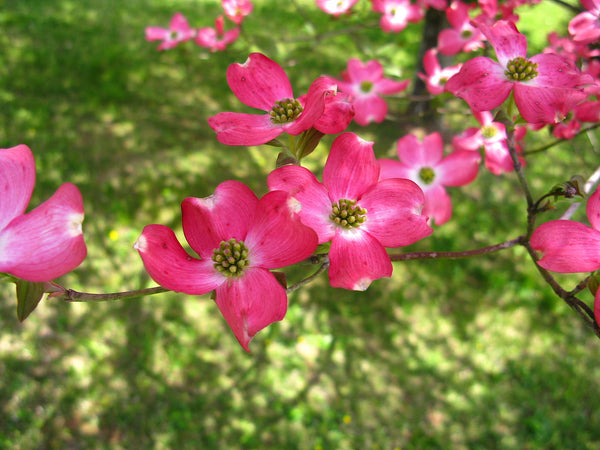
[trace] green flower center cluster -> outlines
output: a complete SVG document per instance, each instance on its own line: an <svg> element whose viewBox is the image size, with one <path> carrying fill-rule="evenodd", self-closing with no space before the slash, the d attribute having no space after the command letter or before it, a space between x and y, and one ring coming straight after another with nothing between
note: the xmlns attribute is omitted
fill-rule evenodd
<svg viewBox="0 0 600 450"><path fill-rule="evenodd" d="M522 57L518 57L513 59L508 62L507 67L505 74L508 79L512 81L527 81L531 80L538 75L537 67L538 69L538 64L530 61Z"/></svg>
<svg viewBox="0 0 600 450"><path fill-rule="evenodd" d="M435 178L435 174L433 169L429 167L423 167L419 172L419 177L423 183L430 185L433 182Z"/></svg>
<svg viewBox="0 0 600 450"><path fill-rule="evenodd" d="M367 211L356 204L355 200L340 199L338 202L332 205L332 213L329 218L338 225L347 229L357 228L366 221L367 217L366 216Z"/></svg>
<svg viewBox="0 0 600 450"><path fill-rule="evenodd" d="M270 114L272 123L280 124L285 123L291 122L297 118L303 111L303 107L298 100L294 99L285 98L276 102L269 114Z"/></svg>
<svg viewBox="0 0 600 450"><path fill-rule="evenodd" d="M369 93L372 89L374 85L373 82L367 80L360 83L360 90L364 93Z"/></svg>
<svg viewBox="0 0 600 450"><path fill-rule="evenodd" d="M231 240L221 242L219 248L214 248L212 259L214 263L214 267L222 274L229 277L234 276L240 276L244 269L248 264L248 250L244 243L235 239L229 239Z"/></svg>
<svg viewBox="0 0 600 450"><path fill-rule="evenodd" d="M484 138L489 139L493 137L498 133L498 129L493 126L490 125L482 127L481 131Z"/></svg>

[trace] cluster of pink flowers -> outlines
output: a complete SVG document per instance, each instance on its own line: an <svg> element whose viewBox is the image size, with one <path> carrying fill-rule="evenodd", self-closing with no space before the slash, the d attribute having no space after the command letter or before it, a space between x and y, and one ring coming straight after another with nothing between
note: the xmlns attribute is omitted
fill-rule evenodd
<svg viewBox="0 0 600 450"><path fill-rule="evenodd" d="M174 15L171 20L168 28L152 26L146 28L146 40L151 41L163 41L158 45L158 50L164 50L171 49L183 42L193 39L198 46L209 49L212 52L225 50L227 46L237 40L240 34L242 22L253 10L253 3L249 0L222 0L222 4L224 15L220 15L214 20L215 27L205 27L197 29L190 27L187 19L179 12ZM234 27L228 30L225 29L225 17L234 23Z"/></svg>

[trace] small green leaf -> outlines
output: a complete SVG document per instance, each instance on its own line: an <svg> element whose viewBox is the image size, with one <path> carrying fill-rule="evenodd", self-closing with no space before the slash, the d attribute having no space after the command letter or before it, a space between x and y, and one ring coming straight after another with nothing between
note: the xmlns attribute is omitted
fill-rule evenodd
<svg viewBox="0 0 600 450"><path fill-rule="evenodd" d="M22 280L16 280L17 300L17 314L19 321L23 322L37 306L41 299L44 293L45 283L39 283Z"/></svg>

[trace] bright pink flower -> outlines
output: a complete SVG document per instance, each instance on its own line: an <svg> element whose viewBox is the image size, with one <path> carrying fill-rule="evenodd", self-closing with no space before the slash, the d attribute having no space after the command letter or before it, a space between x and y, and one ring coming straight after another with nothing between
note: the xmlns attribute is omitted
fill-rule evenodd
<svg viewBox="0 0 600 450"><path fill-rule="evenodd" d="M414 182L404 179L392 179L379 181L379 168L372 147L373 143L365 141L353 133L345 133L335 138L323 172L323 183L319 182L313 174L304 167L292 165L282 167L272 172L268 178L269 189L285 190L301 204L299 215L303 223L315 230L319 237L319 243L331 242L329 276L331 286L365 291L373 280L391 276L393 267L384 247L397 247L409 245L431 234L432 230L427 224L427 217L420 213L424 202L423 193Z"/></svg>
<svg viewBox="0 0 600 450"><path fill-rule="evenodd" d="M227 17L239 26L242 23L243 19L251 13L253 9L253 3L249 0L222 0L222 6Z"/></svg>
<svg viewBox="0 0 600 450"><path fill-rule="evenodd" d="M215 291L217 305L242 347L247 351L250 340L259 331L270 324L283 318L287 308L287 299L285 290L269 270L294 264L310 256L316 249L317 237L313 230L301 224L294 212L288 195L283 192L270 192L259 200L248 187L238 181L225 181L218 186L214 194L205 198L187 198L182 203L183 232L190 247L199 255L200 259L193 258L185 251L170 228L162 225L147 225L135 245L142 258L146 269L154 281L168 289L193 295L200 295Z"/></svg>
<svg viewBox="0 0 600 450"><path fill-rule="evenodd" d="M437 56L438 50L433 48L426 51L423 60L423 66L426 73L419 73L418 76L425 82L428 92L434 95L441 95L444 91L446 82L461 69L462 64L448 67L442 69L439 63Z"/></svg>
<svg viewBox="0 0 600 450"><path fill-rule="evenodd" d="M466 52L470 52L483 47L484 35L475 27L470 22L469 9L468 5L458 0L454 0L446 10L447 19L451 27L441 31L438 36L438 50L445 55L453 55L462 51Z"/></svg>
<svg viewBox="0 0 600 450"><path fill-rule="evenodd" d="M600 190L598 190L588 198L586 210L591 227L578 222L567 220L555 220L544 223L537 228L532 235L530 242L533 249L537 251L541 257L538 263L541 267L554 272L565 273L577 273L590 272L600 269Z"/></svg>
<svg viewBox="0 0 600 450"><path fill-rule="evenodd" d="M585 95L580 88L587 80L572 62L555 54L539 54L527 59L527 44L526 37L517 31L515 25L511 22L500 20L490 27L482 20L476 20L477 25L487 38L496 52L499 62L494 61L486 57L476 57L464 63L459 73L453 76L446 85L446 90L463 99L476 111L489 111L501 105L512 91L516 105L523 118L530 123L554 123L559 120L565 101L583 101Z"/></svg>
<svg viewBox="0 0 600 450"><path fill-rule="evenodd" d="M84 216L82 197L77 187L69 183L63 184L52 197L28 213L25 213L35 185L35 164L32 152L25 144L7 149L0 149L0 272L10 274L18 278L34 282L45 282L61 276L75 269L84 259L87 251L82 233L82 223Z"/></svg>
<svg viewBox="0 0 600 450"><path fill-rule="evenodd" d="M337 134L346 130L355 115L355 111L352 96L344 92L339 91L334 95L327 95L324 111L320 118L314 123L313 127L317 130L325 134ZM306 104L306 95L297 98L302 104ZM338 80L332 80L332 85L336 84Z"/></svg>
<svg viewBox="0 0 600 450"><path fill-rule="evenodd" d="M514 165L508 149L506 130L504 124L498 122L494 122L491 112L487 111L478 112L473 111L473 115L480 124L480 128L473 127L466 130L458 136L453 137L452 141L453 147L457 150L464 150L479 151L482 146L485 152L485 165L493 174L497 175L514 170ZM526 162L521 160L523 164Z"/></svg>
<svg viewBox="0 0 600 450"><path fill-rule="evenodd" d="M228 45L234 42L238 37L240 33L240 29L237 27L229 30L225 32L224 27L224 16L219 16L215 21L215 28L206 27L198 30L195 40L196 44L202 47L207 48L212 52L219 51L224 51Z"/></svg>
<svg viewBox="0 0 600 450"><path fill-rule="evenodd" d="M581 4L587 11L580 13L571 20L568 27L569 33L573 36L573 40L580 43L589 44L596 42L600 39L600 0L581 0Z"/></svg>
<svg viewBox="0 0 600 450"><path fill-rule="evenodd" d="M347 70L342 73L343 80L337 80L339 89L347 93L351 96L355 111L354 120L360 125L364 126L372 122L380 123L384 120L388 110L387 102L379 95L388 95L400 92L408 86L410 80L396 81L383 77L383 66L376 60L371 60L364 64L356 58L352 58L348 61Z"/></svg>
<svg viewBox="0 0 600 450"><path fill-rule="evenodd" d="M422 142L413 134L406 135L397 142L397 152L399 160L385 159L378 159L381 169L380 178L383 180L391 178L405 178L413 181L423 190L425 197L425 203L423 214L433 219L436 225L442 225L450 219L452 214L452 207L451 200L444 186L461 186L472 182L477 176L480 159L479 153L471 151L459 150L443 157L443 143L441 135L436 132L424 137Z"/></svg>
<svg viewBox="0 0 600 450"><path fill-rule="evenodd" d="M180 43L194 38L196 34L196 30L192 29L189 25L187 19L180 13L176 13L171 20L170 25L168 29L159 27L148 27L145 29L147 41L151 41L162 40L163 42L158 46L158 50L164 50L173 48Z"/></svg>
<svg viewBox="0 0 600 450"><path fill-rule="evenodd" d="M311 84L304 104L294 97L289 79L282 68L275 62L260 53L252 53L244 64L231 64L227 71L228 84L238 99L246 105L268 112L262 115L228 112L220 113L208 119L209 126L217 133L218 142L229 145L260 145L268 142L285 132L291 135L297 135L311 128L324 112L327 94L335 94L337 88L328 77L319 77Z"/></svg>
<svg viewBox="0 0 600 450"><path fill-rule="evenodd" d="M424 12L421 6L411 4L409 0L372 0L373 11L382 13L380 20L380 25L383 31L388 32L400 32L406 27L408 23L416 23L424 18Z"/></svg>
<svg viewBox="0 0 600 450"><path fill-rule="evenodd" d="M336 17L349 12L352 7L356 4L358 0L316 0L316 5L323 11Z"/></svg>

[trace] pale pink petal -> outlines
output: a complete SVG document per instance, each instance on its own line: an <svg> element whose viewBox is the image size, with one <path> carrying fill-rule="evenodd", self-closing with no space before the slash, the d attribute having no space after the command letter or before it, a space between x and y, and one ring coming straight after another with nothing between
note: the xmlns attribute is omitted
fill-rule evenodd
<svg viewBox="0 0 600 450"><path fill-rule="evenodd" d="M458 151L459 150L477 151L483 145L484 141L479 128L471 127L473 128L469 128L458 135L452 138L452 144L454 149Z"/></svg>
<svg viewBox="0 0 600 450"><path fill-rule="evenodd" d="M476 111L489 111L501 105L508 97L512 88L512 83L506 80L503 66L486 57L476 57L465 62L458 73L450 78L445 86L446 90L463 99Z"/></svg>
<svg viewBox="0 0 600 450"><path fill-rule="evenodd" d="M425 206L423 210L424 215L433 219L436 225L440 226L447 222L451 218L452 212L452 207L451 200L444 187L440 185L433 186L425 191Z"/></svg>
<svg viewBox="0 0 600 450"><path fill-rule="evenodd" d="M310 86L306 99L306 103L304 106L304 110L296 120L287 124L283 124L283 128L286 133L293 135L299 134L312 127L315 122L321 117L325 109L326 101L326 97L330 95L335 95L337 88L336 82L330 77L323 76L316 79Z"/></svg>
<svg viewBox="0 0 600 450"><path fill-rule="evenodd" d="M267 181L270 190L281 190L286 192L300 203L301 208L298 213L303 223L313 229L318 235L319 243L329 242L335 234L335 226L329 217L332 213L332 203L329 197L327 190L323 184L319 182L312 172L303 167L295 165L288 165L275 170L269 174Z"/></svg>
<svg viewBox="0 0 600 450"><path fill-rule="evenodd" d="M334 140L323 171L323 183L329 191L331 200L335 202L341 199L351 200L356 199L378 181L380 169L373 151L373 142L366 141L353 133L343 133Z"/></svg>
<svg viewBox="0 0 600 450"><path fill-rule="evenodd" d="M587 216L590 223L593 228L600 232L600 188L589 197L586 208Z"/></svg>
<svg viewBox="0 0 600 450"><path fill-rule="evenodd" d="M196 44L202 47L210 49L215 47L218 39L217 35L217 31L215 29L208 27L198 29L195 40Z"/></svg>
<svg viewBox="0 0 600 450"><path fill-rule="evenodd" d="M427 223L427 217L421 213L425 200L423 192L415 183L407 179L392 178L381 181L374 187L364 194L359 200L359 205L367 210L367 220L360 228L373 236L385 247L396 247L409 245L431 234L432 230Z"/></svg>
<svg viewBox="0 0 600 450"><path fill-rule="evenodd" d="M287 297L284 289L270 272L261 268L246 268L243 275L239 278L233 278L220 285L216 290L216 303L218 307L241 346L248 352L251 339L261 330L272 323L283 319L287 310Z"/></svg>
<svg viewBox="0 0 600 450"><path fill-rule="evenodd" d="M30 212L15 218L0 233L0 272L7 272L19 278L36 282L49 281L73 270L84 260L87 251L82 233L82 223L84 216L82 197L77 187L69 183L64 183L52 197Z"/></svg>
<svg viewBox="0 0 600 450"><path fill-rule="evenodd" d="M384 248L375 237L359 229L345 230L339 228L337 234L332 242L329 253L330 264L329 271L330 286L335 287L363 291L367 289L373 280L391 276L393 269L390 258Z"/></svg>
<svg viewBox="0 0 600 450"><path fill-rule="evenodd" d="M251 53L246 62L242 64L236 63L230 65L227 70L227 78L229 86L238 99L243 103L249 106L267 111L271 110L275 102L287 98L291 99L294 98L290 81L285 72L278 63L259 53Z"/></svg>
<svg viewBox="0 0 600 450"><path fill-rule="evenodd" d="M538 262L541 267L554 272L565 273L591 272L600 268L600 232L579 222L564 220L555 220L540 225L534 232L530 241L532 247L540 254L541 258Z"/></svg>
<svg viewBox="0 0 600 450"><path fill-rule="evenodd" d="M443 154L443 143L441 135L437 132L435 132L425 136L422 142L413 134L406 135L398 140L397 145L397 153L400 160L408 166L413 167L417 166L434 168L441 161Z"/></svg>
<svg viewBox="0 0 600 450"><path fill-rule="evenodd" d="M147 41L151 41L162 40L166 39L170 35L170 31L164 28L160 27L146 27L145 32L145 36Z"/></svg>
<svg viewBox="0 0 600 450"><path fill-rule="evenodd" d="M272 124L269 114L252 114L229 112L222 112L207 119L210 127L217 133L217 140L222 143L228 145L262 145L282 134L284 130L282 125L278 124Z"/></svg>
<svg viewBox="0 0 600 450"><path fill-rule="evenodd" d="M380 123L384 120L388 110L388 106L384 99L374 94L364 96L356 97L354 101L354 106L355 114L354 119L356 123L362 126L365 126L372 122Z"/></svg>
<svg viewBox="0 0 600 450"><path fill-rule="evenodd" d="M172 18L170 24L170 29L176 31L181 32L185 32L191 29L190 28L190 27L187 20L184 15L180 13L176 13Z"/></svg>
<svg viewBox="0 0 600 450"><path fill-rule="evenodd" d="M312 255L318 244L318 238L316 232L302 223L299 217L293 209L299 206L297 201L293 201L287 192L281 191L271 191L263 196L259 201L245 243L249 252L250 267L261 267L269 269L274 269L294 264Z"/></svg>
<svg viewBox="0 0 600 450"><path fill-rule="evenodd" d="M0 231L14 218L24 213L30 200L35 184L35 164L33 155L30 149L25 145L20 145L6 149L0 149Z"/></svg>
<svg viewBox="0 0 600 450"><path fill-rule="evenodd" d="M203 258L212 258L213 249L218 248L222 241L231 239L244 240L254 218L258 200L255 194L243 183L233 180L228 180L218 185L213 195L203 198L186 198L182 203L182 216L183 230L187 241L194 250Z"/></svg>
<svg viewBox="0 0 600 450"><path fill-rule="evenodd" d="M414 169L408 166L397 160L383 158L378 160L381 169L380 172L380 180L392 178L401 178L410 179L414 173Z"/></svg>
<svg viewBox="0 0 600 450"><path fill-rule="evenodd" d="M355 58L351 58L348 62L347 71L349 78L353 83L359 83L363 81L370 81L374 82L383 77L383 66L376 60L371 60L364 64L359 60Z"/></svg>
<svg viewBox="0 0 600 450"><path fill-rule="evenodd" d="M506 172L510 172L514 170L514 163L510 155L509 150L505 140L484 145L485 151L485 165L489 171L495 175L499 175Z"/></svg>
<svg viewBox="0 0 600 450"><path fill-rule="evenodd" d="M183 248L177 239L174 232L169 228L163 225L147 225L133 247L139 252L147 272L154 281L165 288L178 292L195 295L201 295L212 291L227 279L213 267L213 261L209 259L199 260L190 256Z"/></svg>
<svg viewBox="0 0 600 450"><path fill-rule="evenodd" d="M479 153L468 150L458 150L446 156L435 168L436 182L446 186L462 186L471 182L475 179L478 173L479 165L481 158Z"/></svg>
<svg viewBox="0 0 600 450"><path fill-rule="evenodd" d="M402 91L406 89L410 83L410 80L397 81L389 79L383 78L375 82L375 91L379 94L385 95L389 95L397 93Z"/></svg>

